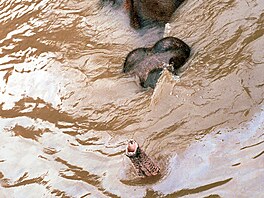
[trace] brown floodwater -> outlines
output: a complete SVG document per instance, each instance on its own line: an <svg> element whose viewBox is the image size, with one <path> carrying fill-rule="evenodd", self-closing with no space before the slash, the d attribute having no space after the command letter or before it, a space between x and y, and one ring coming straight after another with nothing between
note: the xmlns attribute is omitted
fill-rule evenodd
<svg viewBox="0 0 264 198"><path fill-rule="evenodd" d="M130 27L128 16L122 8L98 5L99 0L35 0L0 0L0 197L152 197L264 197L264 0L203 0L187 1L176 11L171 20L169 29L154 28L137 31ZM122 74L122 64L127 54L136 47L150 46L165 35L179 37L192 47L191 57L183 68L179 77L171 76L168 72L164 72L155 90L141 88L136 77ZM161 175L149 178L138 178L129 160L124 154L125 146L129 138L134 138L156 163L161 167Z"/></svg>

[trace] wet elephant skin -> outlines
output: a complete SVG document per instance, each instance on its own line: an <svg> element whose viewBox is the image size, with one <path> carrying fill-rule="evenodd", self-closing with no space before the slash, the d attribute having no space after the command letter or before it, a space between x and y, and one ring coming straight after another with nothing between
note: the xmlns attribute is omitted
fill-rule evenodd
<svg viewBox="0 0 264 198"><path fill-rule="evenodd" d="M138 29L154 24L155 25L163 25L168 22L175 11L184 1L185 0L123 0L125 1L117 0L108 0L108 2L110 2L114 4L115 5L123 5L127 11L129 15L130 20L130 24L133 28ZM106 2L106 0L101 1Z"/></svg>
<svg viewBox="0 0 264 198"><path fill-rule="evenodd" d="M174 74L177 74L178 69L183 66L186 61L190 55L190 47L180 39L173 37L167 37L158 41L153 47L149 48L138 48L130 52L127 56L124 63L123 72L126 73L133 73L139 77L140 82L141 86L154 88L160 76L163 69L166 68Z"/></svg>
<svg viewBox="0 0 264 198"><path fill-rule="evenodd" d="M126 0L126 8L128 9L130 18L130 23L132 27L137 28L141 28L149 24L150 23L164 24L168 22L175 11L181 4L184 0L164 0L160 1L156 0L146 0L142 1L138 0Z"/></svg>

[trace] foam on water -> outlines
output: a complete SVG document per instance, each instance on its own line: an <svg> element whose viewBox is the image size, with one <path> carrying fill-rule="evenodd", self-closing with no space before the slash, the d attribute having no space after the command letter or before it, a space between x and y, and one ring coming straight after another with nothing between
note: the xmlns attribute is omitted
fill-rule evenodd
<svg viewBox="0 0 264 198"><path fill-rule="evenodd" d="M211 193L229 197L241 195L245 196L254 194L256 198L261 196L261 191L264 187L264 167L263 169L264 160L262 155L264 147L264 106L262 106L261 111L248 123L246 125L236 129L222 129L218 131L214 131L190 146L183 154L177 155L171 158L170 163L170 169L166 178L160 183L156 185L153 189L164 194L170 194L174 196L186 195L196 197L198 193L202 193L201 195L205 196ZM254 180L251 185L251 180Z"/></svg>

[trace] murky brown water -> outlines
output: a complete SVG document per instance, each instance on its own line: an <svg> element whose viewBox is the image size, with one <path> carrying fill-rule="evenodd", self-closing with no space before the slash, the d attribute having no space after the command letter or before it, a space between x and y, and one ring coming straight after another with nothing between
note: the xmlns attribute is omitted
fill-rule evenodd
<svg viewBox="0 0 264 198"><path fill-rule="evenodd" d="M136 78L121 73L123 60L129 51L139 46L150 45L159 39L163 33L159 28L138 32L130 28L127 15L120 9L100 8L97 0L77 1L19 0L0 0L0 172L0 197L203 197L264 197L264 35L264 1L260 0L188 1L178 9L172 19L170 35L180 38L192 47L192 55L179 79L175 80L165 72L154 92L151 90L143 91L139 86ZM141 179L136 177L129 161L124 155L126 140L134 138L150 156L158 162L162 170L161 176L147 179Z"/></svg>

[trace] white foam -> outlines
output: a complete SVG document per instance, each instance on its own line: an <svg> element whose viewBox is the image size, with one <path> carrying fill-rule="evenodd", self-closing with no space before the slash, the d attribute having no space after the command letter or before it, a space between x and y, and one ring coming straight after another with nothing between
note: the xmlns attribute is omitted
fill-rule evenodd
<svg viewBox="0 0 264 198"><path fill-rule="evenodd" d="M264 176L264 170L263 166L264 160L259 156L263 150L263 143L261 143L264 139L263 133L264 129L264 106L261 107L261 112L255 115L252 120L243 126L234 130L231 130L227 128L209 134L199 141L196 142L189 147L183 154L176 155L170 159L170 168L167 177L153 188L156 191L166 194L174 193L183 189L196 189L203 186L231 179L231 180L223 184L201 192L201 196L206 196L208 192L216 193L223 196L230 197L234 195L259 195L264 186L263 180ZM249 182L251 179L256 181L252 183ZM257 181L261 181L256 186ZM246 188L248 192L244 192ZM241 149L243 148L250 148L248 149Z"/></svg>

